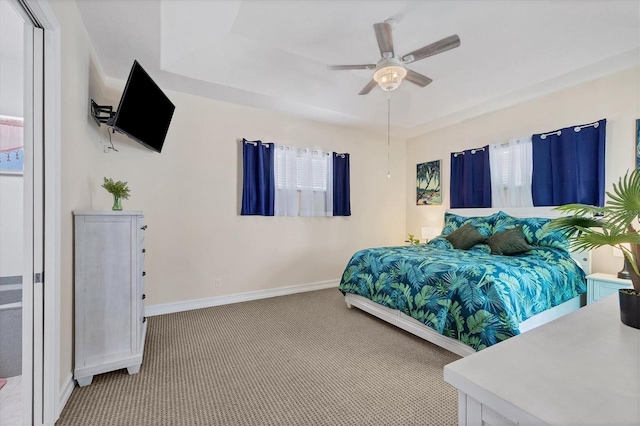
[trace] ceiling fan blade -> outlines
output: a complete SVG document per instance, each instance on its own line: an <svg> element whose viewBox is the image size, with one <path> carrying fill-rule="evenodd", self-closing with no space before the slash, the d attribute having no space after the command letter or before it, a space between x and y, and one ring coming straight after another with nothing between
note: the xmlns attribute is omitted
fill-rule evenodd
<svg viewBox="0 0 640 426"><path fill-rule="evenodd" d="M377 86L377 82L376 81L372 79L358 94L359 95L365 95L369 93L373 88Z"/></svg>
<svg viewBox="0 0 640 426"><path fill-rule="evenodd" d="M373 25L380 52L382 57L389 58L394 56L393 40L392 33L392 28L390 24L386 22L381 23L376 23ZM390 55L385 56L385 53L390 54Z"/></svg>
<svg viewBox="0 0 640 426"><path fill-rule="evenodd" d="M435 55L460 46L460 39L458 35L452 35L429 45L423 47L407 54L402 57L402 61L405 63L410 63Z"/></svg>
<svg viewBox="0 0 640 426"><path fill-rule="evenodd" d="M407 69L407 73L405 77L405 81L406 80L421 87L424 87L432 82L433 80L421 74L411 70Z"/></svg>
<svg viewBox="0 0 640 426"><path fill-rule="evenodd" d="M331 65L327 67L332 70L347 70L366 69L375 69L377 65L373 64L364 64L362 65Z"/></svg>

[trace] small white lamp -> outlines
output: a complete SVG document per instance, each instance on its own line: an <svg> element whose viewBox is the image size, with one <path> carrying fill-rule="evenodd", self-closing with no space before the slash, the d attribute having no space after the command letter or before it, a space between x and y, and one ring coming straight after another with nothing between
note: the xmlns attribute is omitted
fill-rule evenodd
<svg viewBox="0 0 640 426"><path fill-rule="evenodd" d="M425 241L425 243L432 239L436 237L440 234L440 229L436 227L422 227L421 229L422 237Z"/></svg>

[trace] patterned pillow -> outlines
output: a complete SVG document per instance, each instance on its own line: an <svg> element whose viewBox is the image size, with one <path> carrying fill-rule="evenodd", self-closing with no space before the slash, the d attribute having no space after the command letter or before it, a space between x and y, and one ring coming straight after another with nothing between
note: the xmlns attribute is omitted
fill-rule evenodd
<svg viewBox="0 0 640 426"><path fill-rule="evenodd" d="M452 244L445 238L440 236L430 240L427 244L429 246L440 249L451 249L453 248Z"/></svg>
<svg viewBox="0 0 640 426"><path fill-rule="evenodd" d="M472 224L477 229L479 233L485 237L488 237L493 234L494 227L496 222L501 216L502 211L489 216L469 217L462 216L452 213L446 212L444 216L444 227L442 232L442 236L445 236L460 228L464 225L468 223Z"/></svg>
<svg viewBox="0 0 640 426"><path fill-rule="evenodd" d="M456 249L468 250L476 244L484 242L487 238L478 232L478 231L471 223L467 223L445 237L453 246Z"/></svg>
<svg viewBox="0 0 640 426"><path fill-rule="evenodd" d="M486 240L491 249L491 254L506 255L513 255L523 253L531 250L533 248L528 244L523 232L522 224L517 226L494 234Z"/></svg>
<svg viewBox="0 0 640 426"><path fill-rule="evenodd" d="M569 251L570 241L562 231L557 229L551 229L546 225L552 220L548 218L516 218L502 212L504 214L498 219L494 228L494 233L501 232L515 227L521 225L524 236L529 244L537 246L545 246Z"/></svg>

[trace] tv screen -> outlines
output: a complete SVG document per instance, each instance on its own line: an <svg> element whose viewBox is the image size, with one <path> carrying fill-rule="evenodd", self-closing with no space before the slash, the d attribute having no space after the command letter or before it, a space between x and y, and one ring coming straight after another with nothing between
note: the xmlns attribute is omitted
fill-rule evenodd
<svg viewBox="0 0 640 426"><path fill-rule="evenodd" d="M134 61L121 99L113 120L113 129L125 134L150 149L160 153L175 109L174 105L137 61Z"/></svg>

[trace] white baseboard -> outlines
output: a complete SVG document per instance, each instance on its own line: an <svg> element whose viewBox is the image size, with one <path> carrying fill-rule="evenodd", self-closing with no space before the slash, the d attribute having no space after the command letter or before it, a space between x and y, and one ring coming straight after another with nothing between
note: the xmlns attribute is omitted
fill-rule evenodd
<svg viewBox="0 0 640 426"><path fill-rule="evenodd" d="M215 297L190 300L172 303L145 306L145 316L154 316L222 305L255 300L323 289L339 286L339 279L319 282L278 288L247 292Z"/></svg>
<svg viewBox="0 0 640 426"><path fill-rule="evenodd" d="M56 422L60 416L70 397L73 390L75 386L75 382L73 379L73 375L69 373L68 379L65 385L61 391L58 404L58 409L56 415Z"/></svg>

